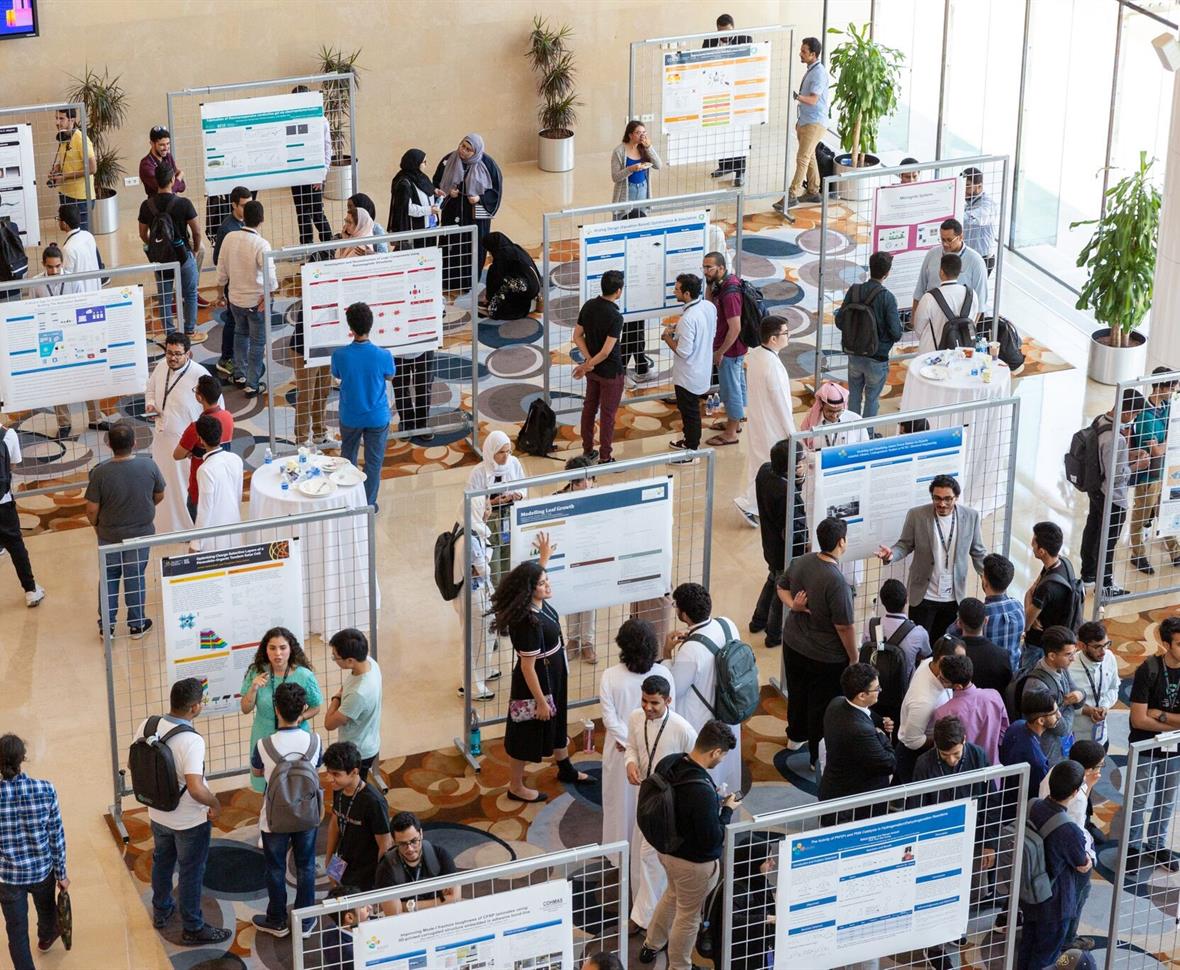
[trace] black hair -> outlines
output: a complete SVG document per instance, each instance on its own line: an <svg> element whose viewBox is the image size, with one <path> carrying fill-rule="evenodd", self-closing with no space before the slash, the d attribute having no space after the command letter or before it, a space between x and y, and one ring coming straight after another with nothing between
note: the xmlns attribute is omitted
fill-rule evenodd
<svg viewBox="0 0 1180 970"><path fill-rule="evenodd" d="M1058 653L1068 646L1076 645L1077 641L1076 635L1069 627L1062 625L1053 625L1044 630L1041 637L1041 648L1045 654Z"/></svg>
<svg viewBox="0 0 1180 970"><path fill-rule="evenodd" d="M355 302L346 308L346 320L350 330L359 336L365 336L371 331L373 320L373 315L369 306L363 302Z"/></svg>
<svg viewBox="0 0 1180 970"><path fill-rule="evenodd" d="M390 825L391 832L402 832L412 828L416 829L419 833L423 831L423 827L421 821L413 812L407 811L400 811L395 814L391 820Z"/></svg>
<svg viewBox="0 0 1180 970"><path fill-rule="evenodd" d="M349 772L360 769L362 760L356 745L350 741L338 741L328 746L323 755L323 765L327 770Z"/></svg>
<svg viewBox="0 0 1180 970"><path fill-rule="evenodd" d="M716 251L712 251L705 254L704 258L712 260L723 270L727 268L727 261L726 256L724 253Z"/></svg>
<svg viewBox="0 0 1180 970"><path fill-rule="evenodd" d="M274 708L282 720L290 724L298 721L307 704L307 693L303 686L295 682L285 681L277 686L274 691L273 700Z"/></svg>
<svg viewBox="0 0 1180 970"><path fill-rule="evenodd" d="M783 439L772 445L770 452L770 463L773 472L781 478L785 478L791 473L791 451L789 439Z"/></svg>
<svg viewBox="0 0 1180 970"><path fill-rule="evenodd" d="M63 107L56 109L56 111L65 115L69 118L76 120L77 116L77 109L73 107Z"/></svg>
<svg viewBox="0 0 1180 970"><path fill-rule="evenodd" d="M242 186L236 186L231 190L230 197L231 204L237 203L252 198L253 192L249 188Z"/></svg>
<svg viewBox="0 0 1180 970"><path fill-rule="evenodd" d="M646 677L641 685L641 693L651 695L658 694L666 699L670 698L671 694L671 685L667 679L661 675L653 674Z"/></svg>
<svg viewBox="0 0 1180 970"><path fill-rule="evenodd" d="M974 186L983 184L983 174L977 167L968 167L962 171L961 176L965 178L966 183Z"/></svg>
<svg viewBox="0 0 1180 970"><path fill-rule="evenodd" d="M958 648L963 647L965 650L965 643L960 637L945 634L936 640L932 647L932 656L935 661L940 661L947 657L955 655Z"/></svg>
<svg viewBox="0 0 1180 970"><path fill-rule="evenodd" d="M600 288L603 296L609 296L622 290L624 285L625 275L622 270L608 270L602 274L600 282Z"/></svg>
<svg viewBox="0 0 1180 970"><path fill-rule="evenodd" d="M212 405L216 403L220 398L222 394L222 386L219 378L211 374L204 374L199 377L196 384L196 390L203 400Z"/></svg>
<svg viewBox="0 0 1180 970"><path fill-rule="evenodd" d="M820 55L822 52L822 45L818 38L811 36L803 38L802 45L807 47L810 52L815 55Z"/></svg>
<svg viewBox="0 0 1180 970"><path fill-rule="evenodd" d="M133 451L135 444L135 431L131 423L125 420L120 420L111 425L107 433L107 440L115 455L124 455Z"/></svg>
<svg viewBox="0 0 1180 970"><path fill-rule="evenodd" d="M867 663L856 663L848 666L841 672L840 679L841 691L846 699L852 700L865 691L869 689L872 683L879 680L879 674L875 667Z"/></svg>
<svg viewBox="0 0 1180 970"><path fill-rule="evenodd" d="M692 623L700 623L708 619L712 612L712 601L709 592L703 585L696 583L682 583L673 590L672 596L677 609L684 613Z"/></svg>
<svg viewBox="0 0 1180 970"><path fill-rule="evenodd" d="M694 274L688 273L681 273L676 278L676 282L679 286L682 293L693 299L700 297L702 289L702 282L700 277Z"/></svg>
<svg viewBox="0 0 1180 970"><path fill-rule="evenodd" d="M736 740L733 732L729 725L717 719L710 719L703 725L698 734L693 750L700 752L705 752L718 749L728 752L736 747Z"/></svg>
<svg viewBox="0 0 1180 970"><path fill-rule="evenodd" d="M173 330L169 332L165 338L165 346L172 345L182 345L186 351L191 350L191 339L185 332Z"/></svg>
<svg viewBox="0 0 1180 970"><path fill-rule="evenodd" d="M62 261L63 257L61 249L56 243L49 243L42 251L41 259L43 264L50 258L56 258Z"/></svg>
<svg viewBox="0 0 1180 970"><path fill-rule="evenodd" d="M533 594L545 571L539 562L530 560L518 564L497 584L491 598L492 628L497 634L507 634L513 626L524 622L534 626L539 622L536 612L530 608Z"/></svg>
<svg viewBox="0 0 1180 970"><path fill-rule="evenodd" d="M1039 547L1049 555L1055 557L1059 554L1064 542L1063 532L1060 526L1054 522L1048 521L1042 521L1033 525L1033 537Z"/></svg>
<svg viewBox="0 0 1180 970"><path fill-rule="evenodd" d="M965 655L952 654L944 657L939 667L940 674L953 685L964 687L971 683L973 676L973 665L970 657Z"/></svg>
<svg viewBox="0 0 1180 970"><path fill-rule="evenodd" d="M596 970L623 970L623 964L617 956L605 951L600 951L589 958L589 964Z"/></svg>
<svg viewBox="0 0 1180 970"><path fill-rule="evenodd" d="M821 551L830 554L835 550L841 540L847 536L847 524L845 520L833 517L828 517L821 521L816 528L816 537Z"/></svg>
<svg viewBox="0 0 1180 970"><path fill-rule="evenodd" d="M987 581L989 587L997 594L1004 593L1010 585L1014 576L1014 566L1008 558L998 553L993 552L984 557L983 564L983 574Z"/></svg>
<svg viewBox="0 0 1180 970"><path fill-rule="evenodd" d="M638 619L628 619L621 626L616 636L616 643L619 649L619 660L632 674L647 674L658 658L659 644L655 628L648 622Z"/></svg>
<svg viewBox="0 0 1180 970"><path fill-rule="evenodd" d="M942 274L951 279L957 278L960 274L962 270L962 260L959 254L944 252L940 259L940 269Z"/></svg>
<svg viewBox="0 0 1180 970"><path fill-rule="evenodd" d="M957 716L949 715L937 720L934 725L932 734L935 747L940 751L946 751L955 746L966 743L966 731L962 722Z"/></svg>
<svg viewBox="0 0 1180 970"><path fill-rule="evenodd" d="M1084 781L1084 770L1081 764L1068 758L1056 764L1049 773L1048 780L1049 794L1052 799L1059 802L1064 801L1074 794L1080 788Z"/></svg>
<svg viewBox="0 0 1180 970"><path fill-rule="evenodd" d="M329 641L329 645L341 659L348 659L360 662L367 660L369 653L369 643L364 633L357 628L345 628L334 634Z"/></svg>
<svg viewBox="0 0 1180 970"><path fill-rule="evenodd" d="M74 230L80 228L80 212L77 204L73 203L65 203L58 206L58 220L66 224L69 229Z"/></svg>
<svg viewBox="0 0 1180 970"><path fill-rule="evenodd" d="M198 437L202 443L211 448L215 448L221 444L222 428L220 420L212 414L203 413L197 417L194 424Z"/></svg>
<svg viewBox="0 0 1180 970"><path fill-rule="evenodd" d="M907 591L905 585L899 580L895 578L885 579L879 591L879 600L889 613L899 613L905 610L907 599Z"/></svg>
<svg viewBox="0 0 1180 970"><path fill-rule="evenodd" d="M1107 631L1102 621L1088 621L1083 623L1078 627L1077 636L1079 643L1086 643L1105 642L1107 639Z"/></svg>
<svg viewBox="0 0 1180 970"><path fill-rule="evenodd" d="M175 178L175 171L172 166L165 162L161 162L156 165L155 172L155 176L157 183L161 189L172 184Z"/></svg>
<svg viewBox="0 0 1180 970"><path fill-rule="evenodd" d="M788 325L788 321L782 317L771 314L768 314L761 319L759 326L759 337L762 344L765 344L779 334L784 325Z"/></svg>
<svg viewBox="0 0 1180 970"><path fill-rule="evenodd" d="M204 693L204 685L201 679L194 677L179 679L170 687L170 712L186 712L202 700Z"/></svg>
<svg viewBox="0 0 1180 970"><path fill-rule="evenodd" d="M919 160L911 156L907 156L900 161L899 165L903 166L919 164Z"/></svg>
<svg viewBox="0 0 1180 970"><path fill-rule="evenodd" d="M986 610L983 602L976 597L966 597L958 604L958 616L963 632L982 630L986 620Z"/></svg>
<svg viewBox="0 0 1180 970"><path fill-rule="evenodd" d="M1020 709L1022 718L1027 722L1052 713L1057 705L1053 696L1047 691L1038 686L1029 684L1021 695Z"/></svg>
<svg viewBox="0 0 1180 970"><path fill-rule="evenodd" d="M264 208L262 203L256 200L251 200L244 205L243 210L243 219L246 226L250 228L256 228L264 222Z"/></svg>
<svg viewBox="0 0 1180 970"><path fill-rule="evenodd" d="M21 772L21 766L26 759L26 747L22 739L16 735L9 733L0 737L0 776L5 780L10 780Z"/></svg>
<svg viewBox="0 0 1180 970"><path fill-rule="evenodd" d="M734 27L735 23L734 18L729 13L723 13L716 18L716 25L718 29ZM605 970L605 968L600 968L600 970Z"/></svg>
<svg viewBox="0 0 1180 970"><path fill-rule="evenodd" d="M949 230L953 231L955 235L961 236L963 233L963 228L961 222L958 220L953 218L949 218L940 223L940 230Z"/></svg>
<svg viewBox="0 0 1180 970"><path fill-rule="evenodd" d="M149 140L153 143L157 142L165 138L171 138L170 133L168 129L162 125L152 126L149 132Z"/></svg>
<svg viewBox="0 0 1180 970"><path fill-rule="evenodd" d="M1180 633L1180 617L1174 616L1167 616L1161 623L1159 629L1159 634L1161 641L1166 647L1171 645L1175 636Z"/></svg>
<svg viewBox="0 0 1180 970"><path fill-rule="evenodd" d="M567 460L564 465L564 469L567 471L591 468L596 465L596 461L588 455L581 454L573 457Z"/></svg>
<svg viewBox="0 0 1180 970"><path fill-rule="evenodd" d="M367 212L374 221L376 220L376 208L372 199L366 193L356 193L350 197L347 201L353 204L354 208L363 209Z"/></svg>
<svg viewBox="0 0 1180 970"><path fill-rule="evenodd" d="M267 630L259 641L259 645L248 669L255 674L269 671L270 665L267 649L270 640L277 638L286 639L289 648L288 668L303 667L309 670L313 670L312 663L303 650L297 636L288 628L281 626L276 626Z"/></svg>
<svg viewBox="0 0 1180 970"><path fill-rule="evenodd" d="M931 496L936 488L947 488L951 489L956 499L961 495L961 486L957 479L951 475L941 474L936 476L930 481L929 490Z"/></svg>
<svg viewBox="0 0 1180 970"><path fill-rule="evenodd" d="M1070 750L1069 759L1078 762L1085 770L1091 770L1098 767L1105 761L1106 752L1101 743L1090 739L1076 741Z"/></svg>
<svg viewBox="0 0 1180 970"><path fill-rule="evenodd" d="M893 261L893 257L891 253L885 252L873 252L869 259L869 265L870 277L875 280L880 280L884 278L891 269Z"/></svg>

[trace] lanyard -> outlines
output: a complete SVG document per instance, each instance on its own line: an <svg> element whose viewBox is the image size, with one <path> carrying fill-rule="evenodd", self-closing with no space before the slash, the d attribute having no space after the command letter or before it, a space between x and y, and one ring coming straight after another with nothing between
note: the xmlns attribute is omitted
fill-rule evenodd
<svg viewBox="0 0 1180 970"><path fill-rule="evenodd" d="M347 810L344 814L343 824L347 825L350 821L351 810L355 801L355 799L363 788L365 784L362 780L353 794L350 799L349 805ZM339 809L337 809L338 816L340 813ZM341 835L343 835L343 830L341 830Z"/></svg>
<svg viewBox="0 0 1180 970"><path fill-rule="evenodd" d="M165 386L162 405L160 409L163 413L166 409L168 397L173 389L178 385L180 381L185 375L191 364L191 360L187 362L174 381L169 385L166 371L165 373Z"/></svg>
<svg viewBox="0 0 1180 970"><path fill-rule="evenodd" d="M655 740L654 744L648 744L648 727L650 720L645 718L644 727L644 742L648 759L647 771L645 777L650 777L654 761L654 754L657 749L661 738L669 719L668 712L666 712Z"/></svg>
<svg viewBox="0 0 1180 970"><path fill-rule="evenodd" d="M1101 663L1097 665L1098 673L1097 687L1091 674L1092 668L1087 665L1085 661L1081 661L1081 666L1086 676L1094 696L1094 703L1099 705L1104 684L1104 671Z"/></svg>
<svg viewBox="0 0 1180 970"><path fill-rule="evenodd" d="M938 514L934 515L934 522L939 541L943 549L944 569L949 571L951 567L951 549L953 544L957 522L957 507L952 514L952 521L948 535L944 537Z"/></svg>
<svg viewBox="0 0 1180 970"><path fill-rule="evenodd" d="M835 433L831 434L824 433L824 437L825 447L831 447L838 443L843 432L838 429Z"/></svg>

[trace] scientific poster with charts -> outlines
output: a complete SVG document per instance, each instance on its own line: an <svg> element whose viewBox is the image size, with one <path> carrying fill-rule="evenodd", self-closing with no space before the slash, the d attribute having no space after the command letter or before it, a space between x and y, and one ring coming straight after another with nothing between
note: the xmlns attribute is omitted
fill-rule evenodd
<svg viewBox="0 0 1180 970"><path fill-rule="evenodd" d="M940 244L939 228L942 222L950 217L961 220L964 209L964 179L953 177L878 187L874 194L873 222L870 251L889 252L893 257L893 264L885 285L896 296L900 307L910 307L926 251Z"/></svg>
<svg viewBox="0 0 1180 970"><path fill-rule="evenodd" d="M10 219L17 228L23 244L26 248L40 245L40 232L31 126L27 124L0 126L0 218Z"/></svg>
<svg viewBox="0 0 1180 970"><path fill-rule="evenodd" d="M325 180L328 161L325 157L325 119L322 92L308 92L200 104L200 115L203 140L205 185L209 195L228 194L233 187L242 185L254 190L319 183Z"/></svg>
<svg viewBox="0 0 1180 970"><path fill-rule="evenodd" d="M350 339L346 318L347 307L356 302L368 303L375 318L369 340L397 355L441 348L444 305L442 289L442 255L439 246L405 251L372 254L303 264L301 268L305 347L309 360L326 361L335 349L348 343Z"/></svg>
<svg viewBox="0 0 1180 970"><path fill-rule="evenodd" d="M7 410L23 410L142 393L148 379L143 289L137 285L80 293L71 293L0 304L0 390Z"/></svg>
<svg viewBox="0 0 1180 970"><path fill-rule="evenodd" d="M787 837L780 846L774 967L827 970L905 951L916 951L958 938L967 930L977 806L970 798L926 808L904 811L865 821L847 823Z"/></svg>
<svg viewBox="0 0 1180 970"><path fill-rule="evenodd" d="M582 281L582 302L601 295L601 277L608 270L620 270L626 275L619 309L627 320L663 314L666 309L679 306L674 296L675 278L683 272L701 276L702 261L707 249L709 214L703 211L658 215L582 226L580 230L580 277Z"/></svg>
<svg viewBox="0 0 1180 970"><path fill-rule="evenodd" d="M552 590L551 604L562 615L659 597L672 591L672 562L673 480L667 476L523 500L512 506L510 551L512 566L537 557L537 533L546 532L555 548L547 567Z"/></svg>
<svg viewBox="0 0 1180 970"><path fill-rule="evenodd" d="M574 968L572 895L569 881L554 880L540 884L459 901L435 908L371 920L360 924L353 933L353 961L356 967L386 970L567 970Z"/></svg>
<svg viewBox="0 0 1180 970"><path fill-rule="evenodd" d="M273 626L286 626L302 642L304 605L300 544L297 538L161 559L163 623L169 686L182 678L197 677L205 683L206 714L230 714L240 711L240 686L264 633Z"/></svg>
<svg viewBox="0 0 1180 970"><path fill-rule="evenodd" d="M666 52L663 59L661 129L667 135L701 132L714 132L769 123L771 71L771 43L762 42Z"/></svg>
<svg viewBox="0 0 1180 970"><path fill-rule="evenodd" d="M853 561L874 555L879 544L891 544L900 533L909 508L929 503L929 483L937 475L946 474L961 478L963 455L963 427L956 426L825 448L817 453L813 469L814 483L809 521L814 524L828 517L842 518L848 525L846 560Z"/></svg>
<svg viewBox="0 0 1180 970"><path fill-rule="evenodd" d="M1171 399L1167 430L1166 447L1161 474L1162 478L1159 511L1155 521L1155 537L1160 538L1180 535L1180 412L1175 395ZM1132 432L1132 441L1138 440Z"/></svg>

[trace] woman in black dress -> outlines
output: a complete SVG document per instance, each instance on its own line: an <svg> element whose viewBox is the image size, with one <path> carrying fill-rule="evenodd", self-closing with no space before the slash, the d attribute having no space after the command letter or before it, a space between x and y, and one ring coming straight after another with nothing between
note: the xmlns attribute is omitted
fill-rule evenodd
<svg viewBox="0 0 1180 970"><path fill-rule="evenodd" d="M512 761L508 799L531 803L546 801L546 795L524 785L525 764L555 756L558 780L568 784L591 780L576 769L569 759L567 729L567 668L559 616L546 601L552 594L545 566L554 550L546 533L537 533L539 560L520 563L500 581L491 600L496 634L508 633L517 658L512 672L509 715L505 737L505 749Z"/></svg>
<svg viewBox="0 0 1180 970"><path fill-rule="evenodd" d="M480 312L494 320L511 320L527 317L540 290L540 279L535 263L526 251L503 233L493 232L487 235L484 242L491 259L486 275L486 301L480 304Z"/></svg>

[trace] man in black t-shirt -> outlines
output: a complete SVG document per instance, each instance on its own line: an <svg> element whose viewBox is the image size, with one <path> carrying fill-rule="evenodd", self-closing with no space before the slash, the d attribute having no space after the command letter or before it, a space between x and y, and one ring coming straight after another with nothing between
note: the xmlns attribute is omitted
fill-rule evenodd
<svg viewBox="0 0 1180 970"><path fill-rule="evenodd" d="M146 248L151 226L157 217L167 213L179 237L176 248L176 261L180 263L181 295L183 302L183 331L193 339L197 320L197 306L200 266L203 256L203 240L195 208L190 200L173 192L175 173L169 165L162 164L157 167L156 176L160 191L145 199L138 212L139 235ZM161 309L162 328L166 333L172 330L171 320L173 297L173 278L171 273L157 271L156 275Z"/></svg>
<svg viewBox="0 0 1180 970"><path fill-rule="evenodd" d="M332 807L325 848L326 869L329 877L336 884L345 883L364 891L372 890L379 860L393 848L390 826L388 805L382 795L363 781L360 774L361 758L356 745L351 742L335 742L324 753L323 764L333 791Z"/></svg>
<svg viewBox="0 0 1180 970"><path fill-rule="evenodd" d="M1052 522L1039 522L1034 525L1031 547L1034 556L1043 566L1037 580L1026 590L1024 607L1026 627L1024 648L1021 659L1021 669L1029 667L1042 658L1041 639L1044 631L1052 626L1060 625L1072 628L1074 599L1072 584L1075 574L1069 561L1059 554L1063 544L1063 534L1060 526Z"/></svg>
<svg viewBox="0 0 1180 970"><path fill-rule="evenodd" d="M1011 660L1007 652L982 634L987 619L985 604L974 596L961 600L958 607L958 624L967 653L972 662L974 685L980 689L992 689L1003 695L1012 678Z"/></svg>
<svg viewBox="0 0 1180 970"><path fill-rule="evenodd" d="M392 824L394 846L381 860L377 867L374 888L381 889L429 880L439 876L452 874L458 871L452 856L443 847L434 845L424 838L421 823L413 813L403 811L394 816ZM384 915L395 915L404 911L412 912L456 901L460 898L460 888L456 886L381 903Z"/></svg>
<svg viewBox="0 0 1180 970"><path fill-rule="evenodd" d="M586 302L580 311L573 338L583 360L574 368L573 377L587 381L581 419L581 434L584 456L600 458L600 463L611 462L615 415L624 389L624 369L619 344L624 320L617 305L622 295L624 274L617 270L608 270L601 276L601 295ZM600 452L594 449L594 428L596 416L599 422Z"/></svg>

